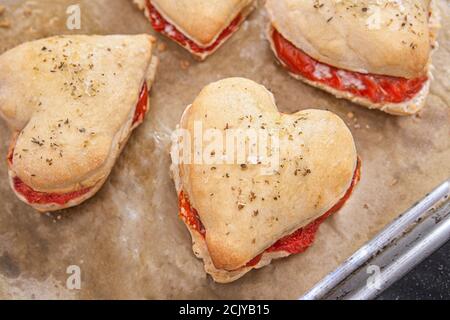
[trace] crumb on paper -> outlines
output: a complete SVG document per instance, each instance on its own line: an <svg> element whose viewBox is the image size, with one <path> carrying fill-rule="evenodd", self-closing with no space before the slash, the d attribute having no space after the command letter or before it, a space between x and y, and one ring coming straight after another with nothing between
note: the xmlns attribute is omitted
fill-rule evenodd
<svg viewBox="0 0 450 320"><path fill-rule="evenodd" d="M31 8L25 8L23 11L23 15L26 17L30 17L32 15L32 11Z"/></svg>
<svg viewBox="0 0 450 320"><path fill-rule="evenodd" d="M353 112L349 112L348 111L347 116L349 119L353 119L354 117L354 113Z"/></svg>
<svg viewBox="0 0 450 320"><path fill-rule="evenodd" d="M354 126L355 129L360 129L361 127L362 126L358 123L357 122Z"/></svg>
<svg viewBox="0 0 450 320"><path fill-rule="evenodd" d="M8 20L3 20L5 21L0 21L0 28L10 28L11 26L11 22Z"/></svg>
<svg viewBox="0 0 450 320"><path fill-rule="evenodd" d="M51 27L56 25L60 20L60 18L58 17L55 17L51 18L48 22L48 26L50 26Z"/></svg>
<svg viewBox="0 0 450 320"><path fill-rule="evenodd" d="M162 42L160 43L159 43L158 47L158 51L161 52L162 52L166 51L167 47L166 43Z"/></svg>
<svg viewBox="0 0 450 320"><path fill-rule="evenodd" d="M34 27L30 26L27 30L28 33L36 33L37 31Z"/></svg>
<svg viewBox="0 0 450 320"><path fill-rule="evenodd" d="M185 70L187 70L190 66L190 62L186 60L182 60L180 64L182 69Z"/></svg>
<svg viewBox="0 0 450 320"><path fill-rule="evenodd" d="M363 205L364 209L369 209L369 208L368 204L365 204Z"/></svg>
<svg viewBox="0 0 450 320"><path fill-rule="evenodd" d="M133 3L137 6L139 10L144 10L145 8L145 1L139 0L133 0Z"/></svg>
<svg viewBox="0 0 450 320"><path fill-rule="evenodd" d="M398 179L393 179L390 184L390 186L394 186L398 183Z"/></svg>

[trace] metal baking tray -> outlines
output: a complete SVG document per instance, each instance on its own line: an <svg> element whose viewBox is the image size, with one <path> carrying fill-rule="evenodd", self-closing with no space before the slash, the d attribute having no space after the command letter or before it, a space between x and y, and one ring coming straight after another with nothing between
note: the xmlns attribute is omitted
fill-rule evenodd
<svg viewBox="0 0 450 320"><path fill-rule="evenodd" d="M413 268L450 239L450 178L434 190L411 208L401 215L370 241L362 247L334 271L328 275L318 283L308 292L299 299L303 300L329 299L336 300L359 300L376 298L380 293L402 277Z"/></svg>

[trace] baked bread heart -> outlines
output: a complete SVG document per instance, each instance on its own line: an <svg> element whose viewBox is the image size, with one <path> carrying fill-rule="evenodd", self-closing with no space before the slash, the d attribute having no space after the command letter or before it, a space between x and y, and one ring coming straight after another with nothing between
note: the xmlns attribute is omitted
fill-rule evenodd
<svg viewBox="0 0 450 320"><path fill-rule="evenodd" d="M218 0L214 1L204 0L133 0L146 15L151 22L154 29L173 40L186 49L199 59L203 60L216 51L233 33L237 31L246 18L255 9L254 0Z"/></svg>
<svg viewBox="0 0 450 320"><path fill-rule="evenodd" d="M436 39L439 22L438 8L429 0L388 1L366 0L359 1L347 0L340 1L326 0L320 2L309 0L267 0L266 6L271 20L268 37L275 55L282 65L286 67L292 76L309 84L331 93L339 98L344 98L367 107L381 110L394 115L407 115L416 113L424 106L429 90L431 76L430 71L432 49L436 46Z"/></svg>
<svg viewBox="0 0 450 320"><path fill-rule="evenodd" d="M309 245L320 222L343 205L349 196L359 176L357 153L352 135L342 120L331 112L318 110L305 110L289 115L278 112L273 95L263 87L248 79L230 78L209 85L203 89L192 105L187 108L174 135L171 153L172 157L172 172L180 202L180 215L189 229L193 239L193 249L196 255L204 260L206 271L218 282L224 283L234 281L252 269L261 267L270 263L272 259L282 257L305 250ZM269 163L273 166L273 162L251 159L248 148L243 158L245 162L221 163L229 145L223 150L212 149L210 140L206 141L197 136L199 123L205 136L210 129L218 130L225 138L228 130L257 130L268 131L279 137L278 166L272 171L264 171ZM185 156L187 150L196 155L195 145L201 145L204 152L213 155L213 161L194 162L191 158ZM191 140L191 149L185 145L187 137ZM265 151L261 149L258 154L262 160ZM294 243L289 238L296 237Z"/></svg>
<svg viewBox="0 0 450 320"><path fill-rule="evenodd" d="M25 43L0 55L0 114L7 122L14 134L8 157L9 174L12 187L19 198L40 211L52 211L74 206L93 196L104 183L131 133L143 120L148 108L148 91L151 87L158 61L152 54L152 37L145 35L131 36L59 36Z"/></svg>

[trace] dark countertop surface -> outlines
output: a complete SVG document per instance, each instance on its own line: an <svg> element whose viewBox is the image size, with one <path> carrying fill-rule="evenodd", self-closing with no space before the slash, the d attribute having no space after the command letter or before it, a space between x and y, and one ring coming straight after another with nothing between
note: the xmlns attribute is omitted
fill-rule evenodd
<svg viewBox="0 0 450 320"><path fill-rule="evenodd" d="M450 300L450 240L447 243L417 266L401 279L382 293L377 299L380 300L431 300Z"/></svg>

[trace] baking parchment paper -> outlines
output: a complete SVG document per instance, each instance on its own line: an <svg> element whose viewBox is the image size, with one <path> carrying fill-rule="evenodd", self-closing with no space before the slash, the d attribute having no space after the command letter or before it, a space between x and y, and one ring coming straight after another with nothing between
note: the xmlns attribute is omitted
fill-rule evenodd
<svg viewBox="0 0 450 320"><path fill-rule="evenodd" d="M439 36L440 47L434 56L434 80L426 109L417 116L400 118L369 110L335 98L292 79L275 62L264 35L267 21L264 9L260 7L233 37L213 56L203 63L198 63L174 43L160 37L156 51L161 60L151 98L151 110L145 123L133 135L105 185L96 196L79 207L54 214L40 215L17 199L8 185L6 160L0 163L0 298L129 299L297 299L401 213L450 176L450 1L440 0L443 27ZM189 233L177 215L177 198L169 172L170 161L168 151L171 133L185 108L206 84L230 76L247 77L265 85L274 93L280 110L286 113L308 108L329 109L341 116L352 130L363 164L361 181L347 205L320 228L315 243L307 252L277 261L259 271L253 271L235 283L224 285L216 284L204 273L202 262L193 256ZM73 0L0 0L6 8L0 19L0 53L25 41L58 34L130 34L152 32L148 22L129 0L80 0L82 29L74 32L66 28L67 8ZM79 266L81 273L81 290L69 290L66 285L68 266ZM0 121L0 155L6 157L10 134L5 123Z"/></svg>

